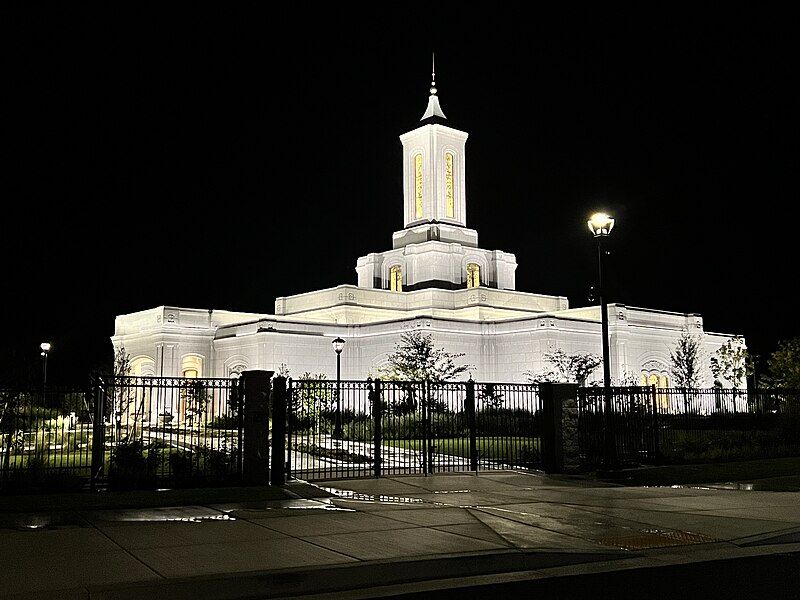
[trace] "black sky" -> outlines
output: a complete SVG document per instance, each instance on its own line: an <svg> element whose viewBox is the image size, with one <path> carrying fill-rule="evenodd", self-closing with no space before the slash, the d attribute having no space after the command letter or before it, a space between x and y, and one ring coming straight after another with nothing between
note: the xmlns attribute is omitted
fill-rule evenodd
<svg viewBox="0 0 800 600"><path fill-rule="evenodd" d="M596 268L593 244L584 220L599 207L616 215L611 299L631 305L704 314L706 330L745 334L753 351L767 355L779 341L800 334L795 302L798 145L797 46L789 14L739 10L635 11L631 9L471 12L451 3L438 10L399 10L389 14L304 9L200 12L188 5L167 14L162 7L137 12L97 7L3 10L2 238L2 372L38 372L38 342L52 340L51 373L58 381L81 380L89 370L110 360L114 316L163 304L272 313L275 297L354 282L356 257L390 248L392 232L402 226L401 148L398 136L414 126L426 106L431 50L437 52L437 81L442 105L453 126L467 131L467 224L479 230L481 246L517 254L517 290L568 295L572 306L583 305Z"/></svg>

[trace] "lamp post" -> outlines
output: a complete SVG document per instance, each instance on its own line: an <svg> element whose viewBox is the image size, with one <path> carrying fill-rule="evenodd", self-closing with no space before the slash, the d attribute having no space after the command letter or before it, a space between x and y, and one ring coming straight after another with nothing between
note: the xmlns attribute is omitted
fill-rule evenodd
<svg viewBox="0 0 800 600"><path fill-rule="evenodd" d="M606 467L611 467L615 461L615 449L614 440L611 430L611 399L610 386L611 382L610 369L609 328L607 301L603 280L604 260L606 253L603 242L610 235L616 220L604 213L594 213L587 223L587 225L597 241L598 263L598 292L601 306L602 340L604 384L604 401L605 425L604 429L605 445L605 459Z"/></svg>
<svg viewBox="0 0 800 600"><path fill-rule="evenodd" d="M50 342L42 342L40 345L41 354L42 358L43 372L43 389L42 387L43 395L42 401L43 403L47 400L43 397L46 392L47 378L47 362L48 356L52 346Z"/></svg>
<svg viewBox="0 0 800 600"><path fill-rule="evenodd" d="M333 348L336 354L337 363L336 388L336 411L333 437L337 439L342 439L342 433L341 412L340 397L341 368L341 353L346 342L342 338L338 337L332 341Z"/></svg>

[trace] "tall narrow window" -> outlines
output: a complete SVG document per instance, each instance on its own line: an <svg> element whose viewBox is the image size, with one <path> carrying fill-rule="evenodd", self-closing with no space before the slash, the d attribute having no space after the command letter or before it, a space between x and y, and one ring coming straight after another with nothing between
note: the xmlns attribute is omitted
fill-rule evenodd
<svg viewBox="0 0 800 600"><path fill-rule="evenodd" d="M454 218L454 196L453 173L453 154L448 152L449 153L445 153L445 185L446 207L446 216L450 218Z"/></svg>
<svg viewBox="0 0 800 600"><path fill-rule="evenodd" d="M421 154L417 154L414 158L415 166L415 218L423 218L423 158Z"/></svg>
<svg viewBox="0 0 800 600"><path fill-rule="evenodd" d="M390 291L402 292L402 269L400 265L396 265L390 268Z"/></svg>
<svg viewBox="0 0 800 600"><path fill-rule="evenodd" d="M480 280L480 268L478 264L472 263L467 264L467 287L472 288L479 287L481 283Z"/></svg>

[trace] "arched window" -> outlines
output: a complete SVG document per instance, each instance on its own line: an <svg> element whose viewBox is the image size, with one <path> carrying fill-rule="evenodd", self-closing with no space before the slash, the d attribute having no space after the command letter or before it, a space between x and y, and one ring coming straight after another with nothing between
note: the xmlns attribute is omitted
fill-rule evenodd
<svg viewBox="0 0 800 600"><path fill-rule="evenodd" d="M422 218L424 214L423 209L423 158L421 154L417 154L414 158L415 188L415 218Z"/></svg>
<svg viewBox="0 0 800 600"><path fill-rule="evenodd" d="M666 390L669 386L669 377L661 371L655 372L647 370L641 372L641 385L644 387L654 387L660 390ZM657 400L660 411L670 411L670 392L662 391L657 392Z"/></svg>
<svg viewBox="0 0 800 600"><path fill-rule="evenodd" d="M399 265L395 265L390 268L389 283L389 290L397 292L403 292L402 267Z"/></svg>
<svg viewBox="0 0 800 600"><path fill-rule="evenodd" d="M203 377L202 363L203 359L199 356L193 355L185 355L181 361L181 376L187 378L196 378Z"/></svg>
<svg viewBox="0 0 800 600"><path fill-rule="evenodd" d="M242 372L248 368L244 364L238 363L237 364L230 366L228 370L228 377L236 379L240 378Z"/></svg>
<svg viewBox="0 0 800 600"><path fill-rule="evenodd" d="M481 286L480 273L480 265L473 263L469 263L466 268L467 272L467 288L473 288Z"/></svg>
<svg viewBox="0 0 800 600"><path fill-rule="evenodd" d="M448 151L445 155L445 186L446 208L446 216L449 218L454 218L454 188L453 165L453 154Z"/></svg>

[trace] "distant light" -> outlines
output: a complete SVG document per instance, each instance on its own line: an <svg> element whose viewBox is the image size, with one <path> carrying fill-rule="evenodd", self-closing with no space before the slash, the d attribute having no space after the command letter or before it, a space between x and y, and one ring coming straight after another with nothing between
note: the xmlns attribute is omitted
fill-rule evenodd
<svg viewBox="0 0 800 600"><path fill-rule="evenodd" d="M332 341L332 344L334 349L337 354L340 354L342 351L346 342L342 338L338 337Z"/></svg>
<svg viewBox="0 0 800 600"><path fill-rule="evenodd" d="M587 224L590 230L595 237L608 236L613 228L616 220L604 213L594 213L591 217Z"/></svg>
<svg viewBox="0 0 800 600"><path fill-rule="evenodd" d="M40 348L42 352L46 354L50 351L52 346L50 342L44 342L40 344Z"/></svg>

